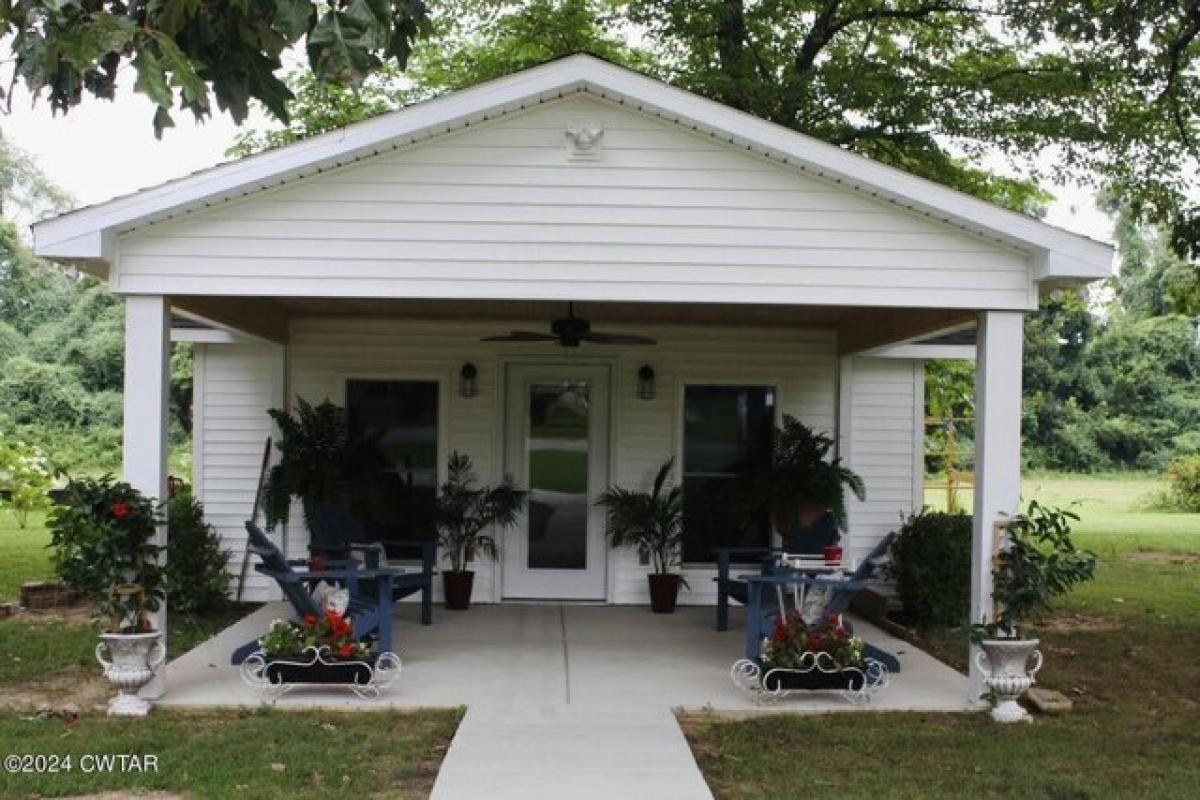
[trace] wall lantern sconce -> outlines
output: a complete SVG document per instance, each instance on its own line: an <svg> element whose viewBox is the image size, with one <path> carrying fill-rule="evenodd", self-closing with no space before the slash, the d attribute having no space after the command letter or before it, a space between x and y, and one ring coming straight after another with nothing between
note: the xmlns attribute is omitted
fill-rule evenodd
<svg viewBox="0 0 1200 800"><path fill-rule="evenodd" d="M655 370L649 365L644 365L638 370L637 377L637 395L640 400L650 400L654 399L656 393L655 380Z"/></svg>
<svg viewBox="0 0 1200 800"><path fill-rule="evenodd" d="M461 397L467 399L475 397L478 393L478 369L473 363L467 362L462 365L459 377L459 392Z"/></svg>

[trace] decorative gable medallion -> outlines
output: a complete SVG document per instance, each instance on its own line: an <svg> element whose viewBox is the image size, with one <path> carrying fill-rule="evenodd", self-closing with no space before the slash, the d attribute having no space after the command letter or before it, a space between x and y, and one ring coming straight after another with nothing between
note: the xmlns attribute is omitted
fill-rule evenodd
<svg viewBox="0 0 1200 800"><path fill-rule="evenodd" d="M601 151L601 144L604 134L603 126L595 126L578 126L567 128L565 132L567 157L569 161L587 161L600 159Z"/></svg>

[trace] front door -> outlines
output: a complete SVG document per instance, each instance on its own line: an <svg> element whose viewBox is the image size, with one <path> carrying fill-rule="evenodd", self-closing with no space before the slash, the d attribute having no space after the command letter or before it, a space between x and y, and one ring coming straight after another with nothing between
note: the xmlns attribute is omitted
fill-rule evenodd
<svg viewBox="0 0 1200 800"><path fill-rule="evenodd" d="M503 548L503 592L504 598L605 600L607 555L604 533L605 514L594 502L608 485L608 367L596 365L568 366L512 365L507 373L506 444L506 471L530 493L527 509L516 526L507 531Z"/></svg>

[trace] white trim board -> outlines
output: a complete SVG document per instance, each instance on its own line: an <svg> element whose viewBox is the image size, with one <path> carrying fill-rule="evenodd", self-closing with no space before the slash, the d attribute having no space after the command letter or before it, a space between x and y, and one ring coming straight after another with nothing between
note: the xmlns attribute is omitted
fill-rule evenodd
<svg viewBox="0 0 1200 800"><path fill-rule="evenodd" d="M1029 218L628 70L587 55L575 55L406 108L368 121L213 168L148 189L38 223L34 227L35 249L40 256L98 264L115 259L114 236L136 227L274 187L515 111L579 92L588 92L663 118L905 208L1027 250L1035 257L1034 280L1088 280L1108 277L1112 271L1112 247Z"/></svg>

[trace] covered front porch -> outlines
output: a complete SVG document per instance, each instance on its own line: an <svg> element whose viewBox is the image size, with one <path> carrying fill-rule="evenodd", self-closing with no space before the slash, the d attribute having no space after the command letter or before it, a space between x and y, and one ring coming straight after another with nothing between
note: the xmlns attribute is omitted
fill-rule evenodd
<svg viewBox="0 0 1200 800"><path fill-rule="evenodd" d="M439 612L435 626L420 626L414 605L398 605L392 636L404 666L399 679L377 700L362 700L343 688L304 688L284 695L276 702L280 708L397 709L461 706L497 712L548 713L570 709L609 712L670 708L734 715L778 711L817 713L852 711L963 711L978 707L968 698L966 677L913 646L857 618L854 631L899 658L902 670L865 705L853 705L835 694L816 692L761 706L731 682L730 667L741 655L744 635L741 609L734 609L731 630L716 632L712 607L684 607L672 615L652 615L646 607L551 603L507 603L474 607L468 612ZM238 668L228 665L231 650L262 632L274 618L288 617L290 606L272 602L166 667L168 693L158 702L163 706L194 707L258 705L261 695L240 680Z"/></svg>

